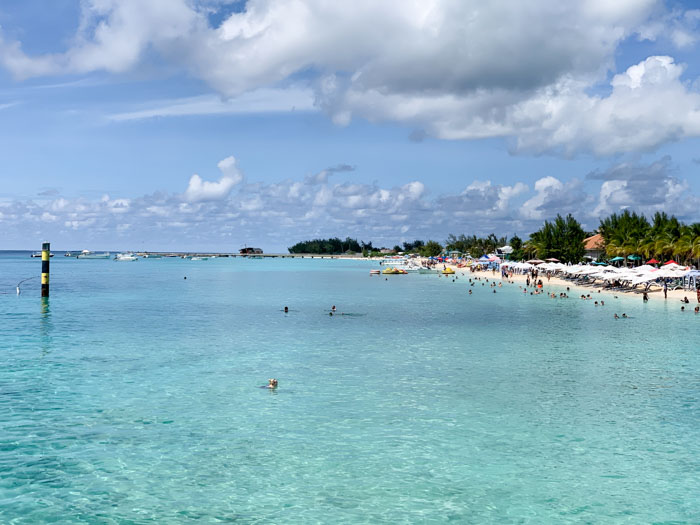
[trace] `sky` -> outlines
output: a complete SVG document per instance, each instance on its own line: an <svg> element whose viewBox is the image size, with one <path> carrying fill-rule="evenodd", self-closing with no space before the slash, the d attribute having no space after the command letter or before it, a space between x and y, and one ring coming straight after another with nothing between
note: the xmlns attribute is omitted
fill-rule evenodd
<svg viewBox="0 0 700 525"><path fill-rule="evenodd" d="M545 221L571 212L590 232L609 214L628 209L649 215L664 210L687 222L700 222L700 10L695 3L648 0L515 1L505 0L357 0L350 2L311 0L1 0L0 13L0 249L37 249L48 239L54 249L236 251L245 245L279 253L299 241L322 237L350 237L387 247L416 239L444 241L450 233L527 237Z"/></svg>

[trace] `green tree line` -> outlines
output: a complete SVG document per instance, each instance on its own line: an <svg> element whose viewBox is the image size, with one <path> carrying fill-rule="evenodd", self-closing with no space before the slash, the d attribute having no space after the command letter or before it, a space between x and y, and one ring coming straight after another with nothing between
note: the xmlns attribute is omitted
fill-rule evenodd
<svg viewBox="0 0 700 525"><path fill-rule="evenodd" d="M417 253L424 256L437 256L444 252L456 251L476 257L493 252L507 244L514 248L508 259L519 260L534 258L545 259L554 258L566 263L577 263L585 259L584 239L590 235L572 215L568 214L565 218L559 215L552 221L545 221L540 229L532 233L526 242L516 235L510 238L492 233L484 237L449 234L443 245L435 240L406 242L393 247L393 252ZM684 224L675 217L662 212L656 212L650 221L642 215L626 210L619 214L613 214L601 220L598 230L602 237L605 254L608 258L619 256L627 258L631 256L645 259L654 258L662 262L674 258L682 265L700 261L700 223ZM312 240L298 243L289 248L290 253L340 254L347 252L361 252L366 255L376 255L380 251L371 244L347 237L344 241L338 238Z"/></svg>
<svg viewBox="0 0 700 525"><path fill-rule="evenodd" d="M342 254L348 252L360 253L365 249L372 252L372 243L361 243L354 239L347 237L344 241L339 238L317 239L299 242L288 248L289 253L296 254L302 254L306 253L313 254Z"/></svg>
<svg viewBox="0 0 700 525"><path fill-rule="evenodd" d="M605 252L609 257L621 256L619 257L639 256L646 260L653 258L662 261L673 259L682 264L691 264L695 261L700 260L700 223L683 224L675 216L669 216L664 212L656 212L650 221L644 216L626 210L619 214L613 214L601 221L599 231L605 242Z"/></svg>

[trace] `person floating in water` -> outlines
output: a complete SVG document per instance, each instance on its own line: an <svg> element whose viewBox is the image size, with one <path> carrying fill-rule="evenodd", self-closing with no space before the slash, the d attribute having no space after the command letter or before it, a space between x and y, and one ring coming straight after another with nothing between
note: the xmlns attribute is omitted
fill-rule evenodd
<svg viewBox="0 0 700 525"><path fill-rule="evenodd" d="M331 309L332 312L335 312L336 311L336 307L334 304Z"/></svg>
<svg viewBox="0 0 700 525"><path fill-rule="evenodd" d="M284 309L284 313L288 313L289 311L289 310L288 306L285 306Z"/></svg>
<svg viewBox="0 0 700 525"><path fill-rule="evenodd" d="M264 388L272 389L276 389L278 386L278 380L274 378L272 378L268 380L268 385Z"/></svg>

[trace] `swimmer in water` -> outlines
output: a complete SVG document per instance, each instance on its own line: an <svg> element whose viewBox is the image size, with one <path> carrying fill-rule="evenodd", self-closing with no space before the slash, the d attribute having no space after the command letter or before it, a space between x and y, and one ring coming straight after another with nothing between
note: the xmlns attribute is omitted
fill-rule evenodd
<svg viewBox="0 0 700 525"><path fill-rule="evenodd" d="M288 306L285 306L284 309L284 313L288 313L289 311Z"/></svg>
<svg viewBox="0 0 700 525"><path fill-rule="evenodd" d="M619 319L619 317L617 313L614 314L614 319Z"/></svg>
<svg viewBox="0 0 700 525"><path fill-rule="evenodd" d="M269 379L267 387L269 389L276 389L278 386L278 380L274 378L270 378L272 379Z"/></svg>
<svg viewBox="0 0 700 525"><path fill-rule="evenodd" d="M628 318L628 317L625 312L624 314L623 312L622 317L623 318Z"/></svg>
<svg viewBox="0 0 700 525"><path fill-rule="evenodd" d="M336 311L336 307L334 304L331 309L332 312L335 312Z"/></svg>

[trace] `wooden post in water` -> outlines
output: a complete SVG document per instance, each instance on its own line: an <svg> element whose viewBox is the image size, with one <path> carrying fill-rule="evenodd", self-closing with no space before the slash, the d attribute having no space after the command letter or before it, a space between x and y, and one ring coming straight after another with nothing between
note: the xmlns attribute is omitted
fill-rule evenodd
<svg viewBox="0 0 700 525"><path fill-rule="evenodd" d="M45 241L42 245L42 252L41 289L41 297L49 297L49 282L50 260L50 243Z"/></svg>

